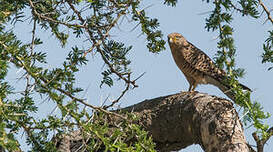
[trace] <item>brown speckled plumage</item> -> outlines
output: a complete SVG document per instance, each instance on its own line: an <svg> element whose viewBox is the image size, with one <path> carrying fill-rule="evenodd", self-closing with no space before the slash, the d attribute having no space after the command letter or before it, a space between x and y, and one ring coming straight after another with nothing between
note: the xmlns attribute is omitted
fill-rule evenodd
<svg viewBox="0 0 273 152"><path fill-rule="evenodd" d="M226 72L221 69L219 69L207 55L202 51L186 40L181 34L177 33L172 33L168 35L168 40L171 50L175 62L179 68L183 73L190 84L189 91L194 91L194 90L198 84L211 84L216 86L221 90L230 98L234 101L234 95L230 90L231 86L226 85L223 80L227 78ZM249 88L241 84L239 85L241 85L243 89L251 91Z"/></svg>

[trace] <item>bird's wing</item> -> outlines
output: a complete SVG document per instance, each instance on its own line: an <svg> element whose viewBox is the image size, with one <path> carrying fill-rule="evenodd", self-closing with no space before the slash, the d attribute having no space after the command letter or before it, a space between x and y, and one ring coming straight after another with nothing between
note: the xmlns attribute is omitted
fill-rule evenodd
<svg viewBox="0 0 273 152"><path fill-rule="evenodd" d="M201 72L217 80L223 80L223 78L226 78L226 72L216 66L212 60L202 51L193 45L194 44L188 43L190 44L189 47L185 48L188 50L183 51L183 54L185 61L189 63L192 67Z"/></svg>
<svg viewBox="0 0 273 152"><path fill-rule="evenodd" d="M192 67L201 72L204 73L209 81L209 83L214 84L216 85L214 81L213 80L208 78L209 77L214 79L215 80L220 82L223 86L221 90L223 91L225 89L230 89L230 87L226 82L227 78L228 80L229 78L225 72L225 71L217 67L213 61L202 51L196 47L192 44L188 42L190 44L189 47L187 47L185 51L183 51L182 50L185 61L189 63ZM252 91L248 87L244 85L239 83L240 86L245 90Z"/></svg>

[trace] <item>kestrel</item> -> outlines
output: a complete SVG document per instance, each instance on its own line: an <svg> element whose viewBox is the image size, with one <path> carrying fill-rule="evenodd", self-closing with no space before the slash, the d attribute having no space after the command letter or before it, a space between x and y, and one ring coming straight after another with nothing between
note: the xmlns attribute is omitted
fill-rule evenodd
<svg viewBox="0 0 273 152"><path fill-rule="evenodd" d="M169 44L175 63L185 76L190 85L189 87L189 91L194 91L198 84L211 84L218 87L221 91L227 95L230 99L235 100L234 94L231 90L232 86L229 85L225 82L228 78L227 74L222 69L218 68L212 60L205 53L189 42L180 34L178 33L172 33L168 35L168 40ZM245 90L251 91L252 90L242 84L238 84Z"/></svg>

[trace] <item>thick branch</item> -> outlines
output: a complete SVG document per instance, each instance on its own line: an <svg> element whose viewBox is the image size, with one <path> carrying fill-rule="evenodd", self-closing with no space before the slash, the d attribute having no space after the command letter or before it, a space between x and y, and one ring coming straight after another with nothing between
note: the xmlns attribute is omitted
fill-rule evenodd
<svg viewBox="0 0 273 152"><path fill-rule="evenodd" d="M156 144L156 149L163 152L179 150L193 144L198 144L202 147L204 151L209 152L221 151L244 152L249 151L243 132L243 129L237 114L231 102L224 99L196 92L188 93L190 92L183 92L183 93L161 97L149 100L146 100L138 104L122 109L120 110L124 112L128 111L132 112L140 117L139 124L145 128L153 138L153 139ZM60 151L73 151L72 147L80 147L74 144L82 145L81 144L80 132L76 138L74 133L73 138L67 139L64 141L60 141L60 145L64 145L65 142L70 145L70 149L63 149L59 148ZM76 141L73 139L79 139Z"/></svg>

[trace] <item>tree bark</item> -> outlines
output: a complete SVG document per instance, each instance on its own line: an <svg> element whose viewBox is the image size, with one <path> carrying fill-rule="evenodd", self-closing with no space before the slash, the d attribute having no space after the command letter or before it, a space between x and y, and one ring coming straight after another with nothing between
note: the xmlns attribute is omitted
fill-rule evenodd
<svg viewBox="0 0 273 152"><path fill-rule="evenodd" d="M134 105L121 109L121 111L128 111L133 113L140 117L139 124L145 128L153 138L153 140L156 144L156 150L162 152L177 151L193 144L199 144L205 152L245 152L249 151L244 134L242 124L241 124L237 113L233 106L233 103L225 99L196 92L182 92L182 93L166 96L144 101ZM61 145L70 147L70 151L72 151L73 144L78 143L74 141L76 140L80 141L80 137L75 137L73 134L74 138L69 139L63 138L65 144L60 141Z"/></svg>

